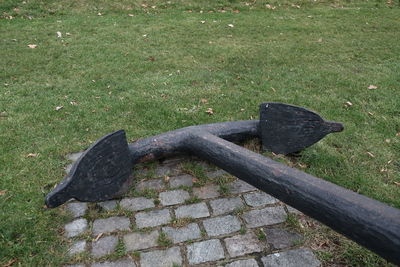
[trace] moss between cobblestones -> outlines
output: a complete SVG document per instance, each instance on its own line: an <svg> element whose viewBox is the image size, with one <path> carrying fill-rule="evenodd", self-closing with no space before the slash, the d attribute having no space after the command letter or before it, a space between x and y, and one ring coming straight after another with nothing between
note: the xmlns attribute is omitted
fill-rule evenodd
<svg viewBox="0 0 400 267"><path fill-rule="evenodd" d="M171 226L176 228L183 227L189 224L190 223L194 222L195 220L194 218L188 217L177 218L173 217L171 221Z"/></svg>
<svg viewBox="0 0 400 267"><path fill-rule="evenodd" d="M161 232L159 235L158 239L157 240L158 245L162 247L168 247L172 246L173 243L171 239L170 240L164 232Z"/></svg>

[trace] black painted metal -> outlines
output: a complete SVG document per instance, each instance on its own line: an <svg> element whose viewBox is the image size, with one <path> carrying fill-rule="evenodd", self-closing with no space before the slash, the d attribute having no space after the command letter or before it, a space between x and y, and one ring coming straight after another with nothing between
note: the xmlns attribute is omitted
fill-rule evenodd
<svg viewBox="0 0 400 267"><path fill-rule="evenodd" d="M133 164L184 153L190 153L208 160L232 174L298 209L308 215L324 223L396 264L400 264L400 210L391 207L307 174L278 163L227 141L239 141L251 137L261 137L266 148L278 153L290 153L311 145L331 132L342 131L342 124L323 121L317 114L302 108L278 103L263 103L261 107L260 121L249 121L229 122L187 127L138 141L128 146L123 130L104 137L91 147L78 161L66 179L47 196L46 203L49 207L56 207L72 197L82 201L98 201L114 198L124 192L131 181L130 176ZM269 132L274 132L273 138L273 142L268 141ZM268 124L262 125L264 120L268 120Z"/></svg>
<svg viewBox="0 0 400 267"><path fill-rule="evenodd" d="M263 148L279 154L287 154L299 151L317 142L328 134L334 132L339 132L343 130L343 125L339 123L326 121L321 118L318 114L304 108L290 105L283 105L280 103L264 103L260 105L260 126L262 133L261 135Z"/></svg>
<svg viewBox="0 0 400 267"><path fill-rule="evenodd" d="M126 192L127 182L132 170L131 160L126 139L125 132L121 130L105 136L92 145L77 161L73 166L71 170L64 180L51 192L47 195L45 200L47 207L54 208L64 203L70 199L74 198L80 201L100 201L113 198Z"/></svg>
<svg viewBox="0 0 400 267"><path fill-rule="evenodd" d="M351 239L380 255L393 263L400 264L400 210L389 206L305 173L274 161L210 134L206 132L192 132L189 140L191 153L209 161L232 174L263 191L268 193L312 217L329 226L336 231L345 235Z"/></svg>

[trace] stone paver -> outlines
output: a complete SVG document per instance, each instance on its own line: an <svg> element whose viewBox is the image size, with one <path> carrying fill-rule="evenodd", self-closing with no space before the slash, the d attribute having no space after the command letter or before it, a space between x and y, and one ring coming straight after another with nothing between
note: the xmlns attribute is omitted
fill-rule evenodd
<svg viewBox="0 0 400 267"><path fill-rule="evenodd" d="M119 217L115 216L114 217L110 217L105 219L98 219L94 221L93 226L93 235L97 235L101 233L107 233L119 230L130 230L129 225L130 227L130 222L129 218L122 216Z"/></svg>
<svg viewBox="0 0 400 267"><path fill-rule="evenodd" d="M159 234L157 230L148 233L144 232L145 233L137 232L128 234L123 237L124 242L126 250L129 251L133 251L138 250L145 249L157 246L157 240L159 236Z"/></svg>
<svg viewBox="0 0 400 267"><path fill-rule="evenodd" d="M289 213L298 214L296 215L301 215L304 214L300 211L292 207L287 205L286 207L287 207Z"/></svg>
<svg viewBox="0 0 400 267"><path fill-rule="evenodd" d="M111 236L107 236L103 237L96 241L92 242L92 248L91 253L94 258L99 258L110 254L114 252L115 249L118 244L118 238L117 236L109 235Z"/></svg>
<svg viewBox="0 0 400 267"><path fill-rule="evenodd" d="M88 226L87 220L82 218L81 219L77 219L65 225L65 236L68 238L74 237L79 235L83 233L87 230Z"/></svg>
<svg viewBox="0 0 400 267"><path fill-rule="evenodd" d="M237 217L230 215L227 216L211 218L203 221L203 224L206 231L209 236L217 236L227 234L238 231L240 230L241 226L240 222Z"/></svg>
<svg viewBox="0 0 400 267"><path fill-rule="evenodd" d="M116 209L117 205L117 201L113 200L108 200L110 201L98 202L97 205L98 205L103 209L107 211L111 211L115 209Z"/></svg>
<svg viewBox="0 0 400 267"><path fill-rule="evenodd" d="M87 203L81 202L74 202L72 203L68 203L67 206L68 211L72 214L74 218L77 218L85 215L86 211L88 207Z"/></svg>
<svg viewBox="0 0 400 267"><path fill-rule="evenodd" d="M86 244L87 244L85 240L80 240L73 243L68 251L69 256L70 255L73 255L78 254L84 252L86 248Z"/></svg>
<svg viewBox="0 0 400 267"><path fill-rule="evenodd" d="M219 197L219 187L213 184L209 184L202 187L194 188L193 189L193 195L201 199L207 199Z"/></svg>
<svg viewBox="0 0 400 267"><path fill-rule="evenodd" d="M206 262L215 261L221 259L225 257L223 248L220 242L220 240L216 239L212 239L206 241L198 242L191 244L187 246L187 255L189 263L190 264L197 264Z"/></svg>
<svg viewBox="0 0 400 267"><path fill-rule="evenodd" d="M255 259L247 259L245 260L241 260L235 261L224 266L227 267L260 267Z"/></svg>
<svg viewBox="0 0 400 267"><path fill-rule="evenodd" d="M139 182L136 186L135 190L140 192L141 191L148 189L160 190L165 189L165 185L162 179L152 179L151 180L147 180Z"/></svg>
<svg viewBox="0 0 400 267"><path fill-rule="evenodd" d="M320 261L314 255L311 250L304 248L292 250L277 253L265 256L261 258L262 263L266 266L277 267L285 266L286 267L305 267L303 266L312 267L316 267L321 265Z"/></svg>
<svg viewBox="0 0 400 267"><path fill-rule="evenodd" d="M183 261L182 256L180 252L180 248L178 247L174 247L164 250L159 250L147 252L142 252L140 256L140 263L142 267L171 267L175 264L179 266L181 266Z"/></svg>
<svg viewBox="0 0 400 267"><path fill-rule="evenodd" d="M250 232L243 235L238 235L228 238L224 239L226 246L228 252L231 257L235 257L244 255L256 252L260 252L264 250L265 245L260 241L254 233Z"/></svg>
<svg viewBox="0 0 400 267"><path fill-rule="evenodd" d="M95 263L90 266L92 267L135 267L137 266L133 260L131 259L120 259L122 260L112 261L107 261L99 263Z"/></svg>
<svg viewBox="0 0 400 267"><path fill-rule="evenodd" d="M223 214L228 213L241 208L245 206L244 205L242 201L239 197L234 197L236 198L225 198L213 200L209 201L214 215L219 215Z"/></svg>
<svg viewBox="0 0 400 267"><path fill-rule="evenodd" d="M138 213L135 215L136 223L138 228L152 227L160 225L166 224L171 221L171 217L168 209L165 209L161 210L155 210L146 212L142 212Z"/></svg>
<svg viewBox="0 0 400 267"><path fill-rule="evenodd" d="M175 210L175 214L177 218L182 218L186 217L195 218L202 218L210 216L207 206L204 202L200 202L202 203L198 203L179 207Z"/></svg>
<svg viewBox="0 0 400 267"><path fill-rule="evenodd" d="M207 172L206 175L208 178L213 179L220 177L224 175L225 175L229 174L225 171L220 169L219 170Z"/></svg>
<svg viewBox="0 0 400 267"><path fill-rule="evenodd" d="M175 175L179 173L179 167L175 165L171 164L172 165L167 164L169 165L162 165L158 166L155 170L155 176L157 177L161 177Z"/></svg>
<svg viewBox="0 0 400 267"><path fill-rule="evenodd" d="M252 191L257 190L255 187L243 181L238 179L239 180L237 180L233 182L228 185L229 191L233 194L237 194Z"/></svg>
<svg viewBox="0 0 400 267"><path fill-rule="evenodd" d="M244 199L248 206L255 207L263 206L269 204L274 204L278 202L279 200L269 195L264 192L255 192L253 193L243 194Z"/></svg>
<svg viewBox="0 0 400 267"><path fill-rule="evenodd" d="M270 225L285 222L287 217L286 213L283 208L284 207L278 206L276 207L268 207L263 209L257 210L253 210L246 212L242 216L246 223L249 228L253 228L256 227Z"/></svg>
<svg viewBox="0 0 400 267"><path fill-rule="evenodd" d="M173 190L171 191L162 192L159 194L159 198L160 200L162 205L167 206L179 204L183 203L190 198L190 196L188 192L184 190Z"/></svg>
<svg viewBox="0 0 400 267"><path fill-rule="evenodd" d="M146 209L155 207L154 200L143 197L139 197L135 198L126 198L121 200L120 203L120 207L127 210L134 211L138 211Z"/></svg>
<svg viewBox="0 0 400 267"><path fill-rule="evenodd" d="M193 186L193 179L194 177L190 175L182 175L178 176L172 177L169 179L169 186L172 188L182 186L189 186L189 187Z"/></svg>
<svg viewBox="0 0 400 267"><path fill-rule="evenodd" d="M266 235L266 239L273 249L282 249L293 246L297 242L301 240L302 240L302 236L296 233L290 232L283 229L264 229L264 231Z"/></svg>
<svg viewBox="0 0 400 267"><path fill-rule="evenodd" d="M172 243L178 243L183 242L189 240L197 239L201 237L201 234L200 229L196 223L191 223L187 225L186 226L177 228L173 227L163 227L162 230L168 237L170 239L174 242Z"/></svg>

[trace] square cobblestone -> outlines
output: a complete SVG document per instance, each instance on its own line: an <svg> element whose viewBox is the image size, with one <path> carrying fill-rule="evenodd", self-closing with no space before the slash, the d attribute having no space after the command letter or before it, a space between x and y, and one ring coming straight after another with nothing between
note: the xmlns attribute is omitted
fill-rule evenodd
<svg viewBox="0 0 400 267"><path fill-rule="evenodd" d="M169 191L161 192L159 195L160 200L162 205L167 206L179 204L183 203L190 198L190 196L188 192L184 190L171 190L173 191Z"/></svg>
<svg viewBox="0 0 400 267"><path fill-rule="evenodd" d="M136 222L138 228L152 227L169 223L171 221L171 217L168 209L164 209L162 210L157 210L137 213L135 216Z"/></svg>
<svg viewBox="0 0 400 267"><path fill-rule="evenodd" d="M169 184L171 188L182 186L189 186L189 187L193 186L193 179L194 177L190 175L182 175L178 176L172 177L169 179Z"/></svg>
<svg viewBox="0 0 400 267"><path fill-rule="evenodd" d="M136 185L135 191L139 191L137 192L143 191L147 189L161 190L165 189L165 185L162 179L151 179L151 180L147 180L141 181Z"/></svg>
<svg viewBox="0 0 400 267"><path fill-rule="evenodd" d="M224 239L226 246L227 250L230 256L232 257L236 257L240 256L257 252L262 252L265 247L265 246L257 237L254 233L250 232L249 233L242 235L238 235L228 238Z"/></svg>
<svg viewBox="0 0 400 267"><path fill-rule="evenodd" d="M121 217L113 216L115 217L111 217L104 219L96 219L93 224L93 235L96 236L101 233L107 233L119 230L120 231L126 230L130 230L129 225L130 227L130 222L129 218L125 217Z"/></svg>
<svg viewBox="0 0 400 267"><path fill-rule="evenodd" d="M137 266L133 260L131 259L119 259L121 260L113 261L107 261L99 263L95 263L90 266L92 267L135 267Z"/></svg>
<svg viewBox="0 0 400 267"><path fill-rule="evenodd" d="M255 259L247 259L245 260L241 260L235 261L224 266L227 267L260 267Z"/></svg>
<svg viewBox="0 0 400 267"><path fill-rule="evenodd" d="M246 223L248 227L252 228L262 226L271 225L279 223L285 222L287 217L286 213L283 208L284 207L278 206L276 207L269 207L258 210L253 210L246 212L242 216Z"/></svg>
<svg viewBox="0 0 400 267"><path fill-rule="evenodd" d="M172 267L174 264L180 266L182 265L183 261L180 251L180 247L174 247L164 250L158 250L147 252L142 252L140 256L140 263L142 267Z"/></svg>
<svg viewBox="0 0 400 267"><path fill-rule="evenodd" d="M223 214L228 213L241 208L245 206L239 196L234 198L223 198L209 201L214 215L219 215Z"/></svg>
<svg viewBox="0 0 400 267"><path fill-rule="evenodd" d="M173 227L163 227L162 230L173 242L174 243L178 243L199 238L201 237L201 234L200 229L196 223L191 223L187 225L186 226L177 228Z"/></svg>
<svg viewBox="0 0 400 267"><path fill-rule="evenodd" d="M110 254L114 252L115 249L118 244L118 237L116 236L110 235L112 236L106 236L96 241L92 242L92 248L91 255L95 258L99 258Z"/></svg>
<svg viewBox="0 0 400 267"><path fill-rule="evenodd" d="M177 218L189 217L192 218L201 218L210 216L207 206L204 202L200 202L202 203L198 203L189 205L182 206L175 209L175 214Z"/></svg>
<svg viewBox="0 0 400 267"><path fill-rule="evenodd" d="M272 254L261 258L262 263L266 266L277 267L285 266L292 267L301 267L305 266L310 267L316 267L321 265L321 263L315 256L311 250L304 248L298 248L300 249L291 250Z"/></svg>
<svg viewBox="0 0 400 267"><path fill-rule="evenodd" d="M101 207L103 209L107 211L110 211L116 209L117 205L117 201L113 200L109 200L109 201L98 202L97 205Z"/></svg>
<svg viewBox="0 0 400 267"><path fill-rule="evenodd" d="M87 244L85 240L81 240L74 242L69 249L68 252L69 255L73 255L81 253L85 251L86 249L86 244Z"/></svg>
<svg viewBox="0 0 400 267"><path fill-rule="evenodd" d="M206 262L215 261L221 259L225 257L224 251L222 246L220 240L216 239L211 239L213 240L210 240L199 242L194 243L187 246L187 257L190 265L191 264L198 264Z"/></svg>
<svg viewBox="0 0 400 267"><path fill-rule="evenodd" d="M149 233L145 232L136 232L125 235L123 238L126 250L129 251L133 251L138 250L145 249L158 246L157 241L159 234L157 230L156 230Z"/></svg>
<svg viewBox="0 0 400 267"><path fill-rule="evenodd" d="M82 219L77 219L65 225L65 236L69 238L77 236L85 232L88 228L88 224L86 219L80 218Z"/></svg>
<svg viewBox="0 0 400 267"><path fill-rule="evenodd" d="M134 211L138 211L146 209L155 207L154 200L152 199L147 198L143 197L139 197L135 198L126 198L121 200L120 203L120 207L127 210Z"/></svg>
<svg viewBox="0 0 400 267"><path fill-rule="evenodd" d="M180 170L178 166L173 164L169 165L165 165L163 164L159 166L155 169L155 176L157 177L161 177L175 175L179 174Z"/></svg>
<svg viewBox="0 0 400 267"><path fill-rule="evenodd" d="M81 202L71 202L73 203L68 203L67 206L68 211L72 214L74 218L77 218L85 215L86 212L88 207L87 203Z"/></svg>
<svg viewBox="0 0 400 267"><path fill-rule="evenodd" d="M233 182L228 185L229 191L233 194L237 194L251 191L258 190L255 187L239 179Z"/></svg>
<svg viewBox="0 0 400 267"><path fill-rule="evenodd" d="M294 246L296 242L302 240L302 236L299 234L287 231L288 230L280 229L269 229L265 228L264 231L266 235L266 239L269 245L270 244L271 245L273 249L283 249L289 247Z"/></svg>
<svg viewBox="0 0 400 267"><path fill-rule="evenodd" d="M193 188L193 195L201 199L207 199L219 197L219 190L218 192L219 187L213 184L209 184L204 186L203 187Z"/></svg>
<svg viewBox="0 0 400 267"><path fill-rule="evenodd" d="M263 206L269 204L274 204L278 202L279 202L279 200L264 192L262 192L258 191L258 192L244 194L243 196L247 204L252 207L256 207Z"/></svg>
<svg viewBox="0 0 400 267"><path fill-rule="evenodd" d="M232 233L240 230L241 226L240 222L237 217L230 215L227 216L211 218L203 221L203 224L206 231L209 236L217 236Z"/></svg>
<svg viewBox="0 0 400 267"><path fill-rule="evenodd" d="M288 205L286 205L287 208L289 213L298 214L296 215L301 215L304 214L300 211Z"/></svg>

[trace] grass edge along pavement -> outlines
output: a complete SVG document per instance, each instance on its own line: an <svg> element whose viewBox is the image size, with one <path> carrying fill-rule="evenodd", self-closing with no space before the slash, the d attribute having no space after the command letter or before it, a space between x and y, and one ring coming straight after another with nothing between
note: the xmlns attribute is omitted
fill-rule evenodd
<svg viewBox="0 0 400 267"><path fill-rule="evenodd" d="M301 105L316 111L326 118L344 122L346 129L339 137L330 137L304 152L295 162L279 159L312 174L399 208L399 163L397 158L400 147L398 76L399 71L398 9L395 5L387 6L385 2L348 2L307 4L299 1L301 8L264 2L257 1L257 6L247 6L244 2L230 3L222 1L216 6L201 8L202 2L179 5L179 9L139 8L134 11L110 6L106 3L97 4L95 8L77 5L70 9L62 2L33 6L37 1L15 7L13 1L1 2L0 55L3 61L0 82L0 148L0 171L1 243L0 260L1 264L16 260L14 264L37 265L62 263L65 244L58 237L67 216L61 210L44 210L43 197L63 176L63 168L67 163L64 156L72 151L82 150L102 135L124 127L132 140L190 125L231 120L257 118L260 99ZM364 263L370 261L366 254L357 252L349 255ZM37 48L30 48L27 44L36 44ZM221 5L226 6L226 12L222 12ZM276 7L273 11L266 4ZM59 30L63 37L56 37ZM378 88L368 89L372 84ZM213 114L205 113L210 108Z"/></svg>

